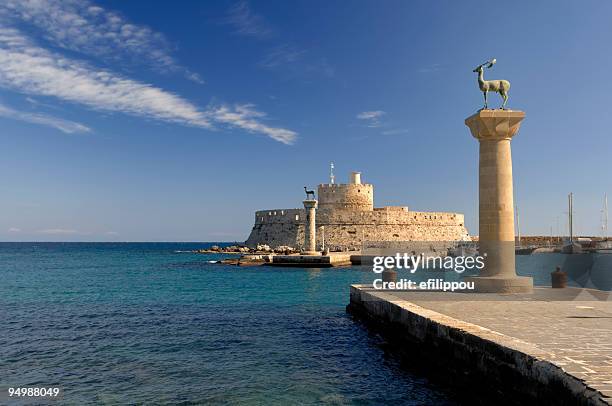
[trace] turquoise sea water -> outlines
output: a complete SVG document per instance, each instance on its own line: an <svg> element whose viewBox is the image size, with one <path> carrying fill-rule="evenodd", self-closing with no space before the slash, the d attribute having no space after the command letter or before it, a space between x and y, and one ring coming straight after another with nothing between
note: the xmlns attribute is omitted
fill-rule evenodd
<svg viewBox="0 0 612 406"><path fill-rule="evenodd" d="M2 324L0 355L0 387L4 397L8 386L60 386L65 390L64 402L71 404L274 404L445 404L453 401L427 380L405 371L393 357L383 351L380 340L345 313L350 283L371 280L371 272L353 269L304 270L263 267L245 268L214 265L206 262L218 256L175 252L205 247L206 244L104 244L0 243L0 317Z"/></svg>
<svg viewBox="0 0 612 406"><path fill-rule="evenodd" d="M375 276L370 270L356 268L312 269L259 267L247 268L207 263L224 256L179 252L206 247L212 244L158 243L89 244L71 243L0 243L0 318L2 325L0 340L0 403L6 400L6 388L10 386L60 386L65 392L63 402L69 404L305 404L451 404L454 397L403 366L387 351L381 338L371 333L345 313L350 283L371 281ZM548 284L550 270L566 260L561 256L516 257L520 273L534 275L540 284ZM590 267L588 281L595 279L601 288L612 286L608 265Z"/></svg>

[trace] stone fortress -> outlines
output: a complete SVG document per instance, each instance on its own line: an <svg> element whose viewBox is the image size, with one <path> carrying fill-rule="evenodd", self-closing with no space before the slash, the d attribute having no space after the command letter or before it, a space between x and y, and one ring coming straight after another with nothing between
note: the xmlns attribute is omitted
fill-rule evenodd
<svg viewBox="0 0 612 406"><path fill-rule="evenodd" d="M423 212L411 211L408 207L398 206L374 207L374 188L372 184L361 183L361 173L351 172L349 184L335 184L333 174L328 184L319 184L317 194L318 206L316 212L316 233L317 249L322 249L323 245L331 251L353 251L360 250L363 243L397 241L437 241L441 242L458 241L471 241L465 226L463 214L443 212ZM306 223L306 209L270 209L255 212L255 224L245 244L252 248L260 244L266 244L273 248L281 246L287 246L299 249L304 249Z"/></svg>

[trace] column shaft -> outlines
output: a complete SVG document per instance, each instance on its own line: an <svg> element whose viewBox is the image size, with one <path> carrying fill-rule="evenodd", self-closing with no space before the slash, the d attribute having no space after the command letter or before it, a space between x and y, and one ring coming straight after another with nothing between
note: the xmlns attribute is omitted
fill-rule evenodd
<svg viewBox="0 0 612 406"><path fill-rule="evenodd" d="M481 271L479 276L465 278L474 282L477 292L520 293L531 292L533 285L532 278L516 276L515 263L513 182L511 147L511 139L518 131L525 114L519 111L497 110L483 110L467 118L465 122L472 134L479 142L479 237L480 255L484 256L485 267Z"/></svg>
<svg viewBox="0 0 612 406"><path fill-rule="evenodd" d="M481 139L480 144L479 185L479 228L480 252L487 253L486 268L481 272L481 276L516 277L515 266L514 219L513 186L510 139Z"/></svg>
<svg viewBox="0 0 612 406"><path fill-rule="evenodd" d="M316 254L316 214L317 200L304 200L304 205L306 213L305 232L304 253L309 254Z"/></svg>

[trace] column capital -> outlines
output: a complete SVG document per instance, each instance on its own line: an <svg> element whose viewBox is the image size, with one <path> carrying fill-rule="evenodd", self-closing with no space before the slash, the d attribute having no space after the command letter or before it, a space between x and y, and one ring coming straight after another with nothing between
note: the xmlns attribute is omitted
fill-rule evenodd
<svg viewBox="0 0 612 406"><path fill-rule="evenodd" d="M307 209L314 208L316 209L317 207L318 201L316 200L304 200L303 203L305 208Z"/></svg>
<svg viewBox="0 0 612 406"><path fill-rule="evenodd" d="M465 119L465 123L469 128L474 138L480 141L487 140L510 140L518 131L521 123L525 116L525 112L521 111L505 110L487 110L478 111L478 112Z"/></svg>

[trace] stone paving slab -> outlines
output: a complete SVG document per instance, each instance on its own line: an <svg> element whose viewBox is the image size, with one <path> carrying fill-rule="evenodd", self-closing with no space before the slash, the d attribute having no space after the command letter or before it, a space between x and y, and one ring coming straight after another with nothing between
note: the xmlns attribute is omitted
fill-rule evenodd
<svg viewBox="0 0 612 406"><path fill-rule="evenodd" d="M603 401L612 404L612 302L608 292L569 288L564 289L536 288L533 294L511 295L410 291L377 291L368 286L359 286L378 300L386 300L407 309L413 307L423 315L429 311L436 321L449 326L453 326L549 362L583 381L587 386L600 392ZM594 300L595 295L601 298L609 300Z"/></svg>

